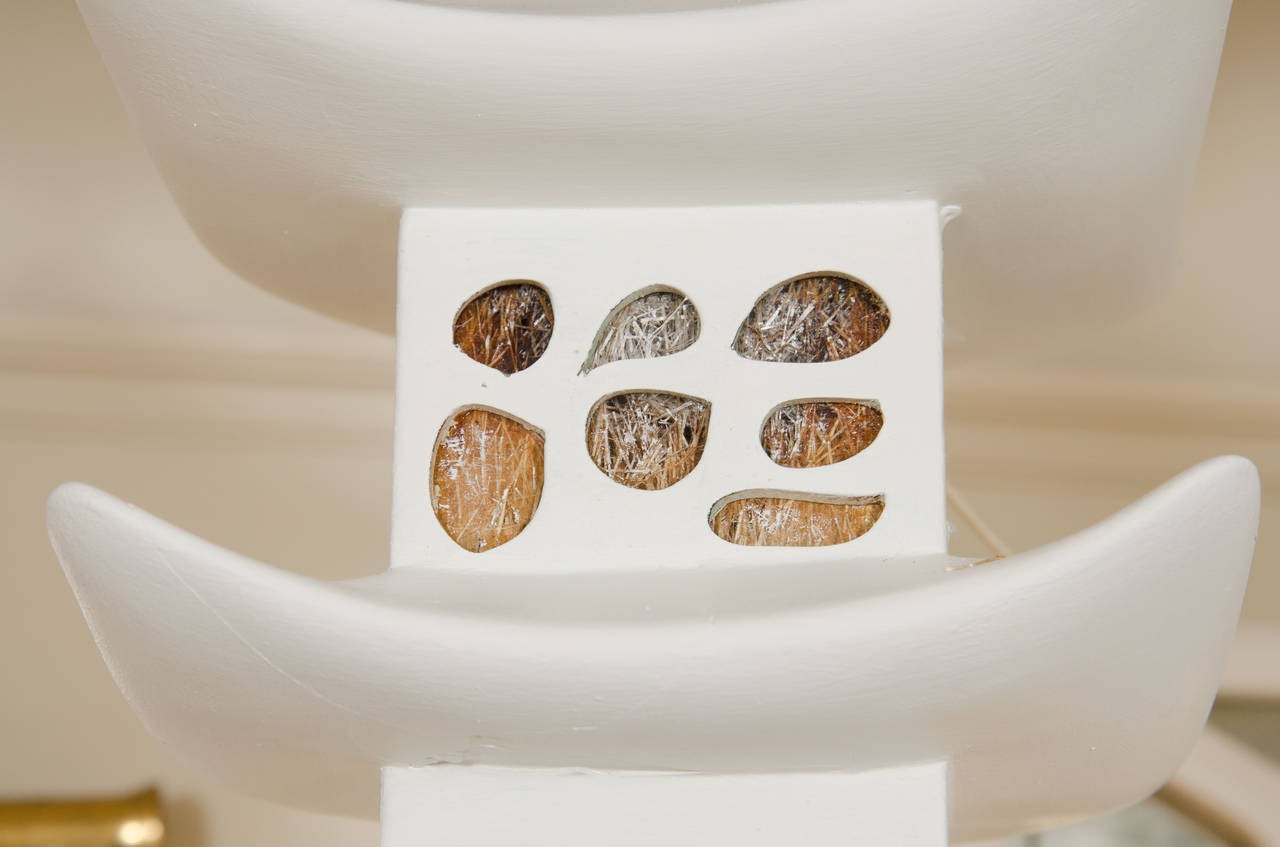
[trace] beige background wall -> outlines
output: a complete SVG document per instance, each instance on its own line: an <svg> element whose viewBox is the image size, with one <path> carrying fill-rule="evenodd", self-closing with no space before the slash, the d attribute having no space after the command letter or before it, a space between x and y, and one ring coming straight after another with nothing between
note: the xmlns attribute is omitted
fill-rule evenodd
<svg viewBox="0 0 1280 847"><path fill-rule="evenodd" d="M173 799L180 845L373 845L374 828L271 807L209 785L149 739L109 680L44 538L44 495L59 481L77 478L108 489L186 528L257 558L328 578L381 570L387 551L391 415L391 341L298 311L236 280L203 252L181 220L139 145L69 0L3 0L0 4L0 795L121 790L157 779ZM948 427L951 476L1018 549L1051 540L1104 516L1200 458L1240 451L1260 463L1268 496L1280 478L1280 299L1274 266L1274 199L1280 192L1280 3L1240 0L1236 7L1178 278L1142 315L1098 318L1085 303L1064 303L1058 330L1003 344L956 341L949 370ZM1249 620L1280 620L1280 503L1269 499L1246 611ZM960 553L981 549L963 531L954 540Z"/></svg>

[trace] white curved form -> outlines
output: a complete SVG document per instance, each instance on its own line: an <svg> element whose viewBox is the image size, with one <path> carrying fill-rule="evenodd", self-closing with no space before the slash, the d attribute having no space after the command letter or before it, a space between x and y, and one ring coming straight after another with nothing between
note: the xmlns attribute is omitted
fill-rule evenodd
<svg viewBox="0 0 1280 847"><path fill-rule="evenodd" d="M1191 748L1210 707L1245 587L1258 520L1259 482L1250 462L1229 456L1199 465L1092 529L1036 550L972 568L955 559L856 561L812 566L518 577L411 569L329 584L263 565L209 544L94 489L76 483L58 488L49 502L49 525L56 550L115 678L152 732L194 761L251 792L328 812L375 815L379 765L458 763L717 773L856 770L942 760L952 768L952 835L963 840L1039 828L1134 802L1160 786Z"/></svg>
<svg viewBox="0 0 1280 847"><path fill-rule="evenodd" d="M459 0L79 0L84 17L149 147L192 226L212 252L246 279L315 309L389 331L393 322L397 220L405 207L657 206L885 201L930 198L966 209L947 237L949 321L970 340L1049 320L1058 323L1066 301L1082 318L1136 299L1170 275L1178 224L1199 150L1230 6L1229 0L923 0L795 0L731 4L724 0Z"/></svg>

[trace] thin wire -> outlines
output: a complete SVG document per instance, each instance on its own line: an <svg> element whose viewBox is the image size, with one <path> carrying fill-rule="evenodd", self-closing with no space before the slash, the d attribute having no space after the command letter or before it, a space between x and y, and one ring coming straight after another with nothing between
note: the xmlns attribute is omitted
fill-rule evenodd
<svg viewBox="0 0 1280 847"><path fill-rule="evenodd" d="M988 547L996 556L1005 557L1012 555L1012 550L981 516L964 495L954 485L947 483L947 498L959 516Z"/></svg>
<svg viewBox="0 0 1280 847"><path fill-rule="evenodd" d="M1201 806L1191 801L1166 785L1156 793L1155 798L1161 805L1175 809L1229 845L1253 845L1252 841L1240 833L1239 828L1213 814L1204 812ZM964 495L948 482L947 489L948 500L957 514L990 549L996 555L1002 557L1011 555L1012 550L981 516ZM1044 847L1046 840L1044 833L1031 833L1017 840L1021 847Z"/></svg>
<svg viewBox="0 0 1280 847"><path fill-rule="evenodd" d="M982 517L967 498L954 485L947 483L947 498L957 514L996 556L1005 557L1012 554L1011 548L1001 537ZM1044 847L1045 841L1042 833L1033 833L1024 836L1019 840L1021 847Z"/></svg>

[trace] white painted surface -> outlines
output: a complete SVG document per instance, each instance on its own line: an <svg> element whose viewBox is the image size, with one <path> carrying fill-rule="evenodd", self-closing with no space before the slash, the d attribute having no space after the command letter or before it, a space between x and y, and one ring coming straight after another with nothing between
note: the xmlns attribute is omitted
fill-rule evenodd
<svg viewBox="0 0 1280 847"><path fill-rule="evenodd" d="M947 767L939 762L864 773L706 775L683 773L635 773L479 767L386 768L382 774L382 847L418 847L430 843L460 843L499 847L598 847L603 844L619 847L774 847L791 844L806 847L844 847L855 844L889 847L947 847Z"/></svg>
<svg viewBox="0 0 1280 847"><path fill-rule="evenodd" d="M938 555L946 553L946 514L942 427L941 270L939 209L930 202L882 204L631 210L407 210L402 232L392 564L531 573L835 562L849 559ZM545 433L545 487L532 523L516 539L482 554L467 552L446 536L429 502L431 455L439 429L459 408L486 405L533 424ZM733 338L760 294L799 274L830 269L862 279L884 298L892 318L885 337L860 354L836 363L794 364L747 361L732 349ZM711 402L710 432L700 464L684 479L663 491L641 491L621 485L601 473L587 454L585 434L589 409L606 395L629 390L674 391ZM848 543L818 548L742 547L719 539L707 525L709 510L723 496L755 488L844 496L885 495L885 512L869 533ZM523 278L541 283L550 293L556 322L548 350L534 366L508 377L463 355L451 341L454 315L471 296L499 282ZM782 468L767 458L758 436L770 411L781 403L812 398L875 400L885 413L885 426L870 447L847 461L820 468ZM612 309L631 294L655 283L671 286L689 296L701 318L701 338L689 349L663 358L615 362L578 374L595 336Z"/></svg>
<svg viewBox="0 0 1280 847"><path fill-rule="evenodd" d="M650 14L519 14L476 0L485 10L385 0L81 0L81 8L131 112L186 216L209 249L245 278L316 309L388 330L393 320L398 211L406 206L671 205L830 202L932 198L968 211L948 234L949 320L962 335L986 338L1035 321L1087 322L1165 283L1213 86L1229 5L1228 0L902 0L892 3L798 0Z"/></svg>
<svg viewBox="0 0 1280 847"><path fill-rule="evenodd" d="M947 570L942 562L878 562L581 576L488 574L401 567L367 579L327 583L280 571L219 549L88 487L61 487L50 502L49 522L54 544L116 679L151 730L188 757L251 792L330 812L375 814L379 765L419 766L434 762L717 773L870 769L944 759L952 765L951 822L955 838L968 839L1040 828L1135 802L1161 784L1191 747L1212 701L1247 577L1258 516L1258 478L1250 463L1230 456L1194 468L1109 520L1068 539L977 568ZM598 596L612 602L592 618Z"/></svg>

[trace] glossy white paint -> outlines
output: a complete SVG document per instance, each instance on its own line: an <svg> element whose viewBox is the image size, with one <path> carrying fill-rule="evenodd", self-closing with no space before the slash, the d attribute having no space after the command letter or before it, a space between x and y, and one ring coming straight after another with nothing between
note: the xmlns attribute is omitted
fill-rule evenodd
<svg viewBox="0 0 1280 847"><path fill-rule="evenodd" d="M217 257L249 280L318 310L389 330L394 312L396 226L407 206L645 206L929 199L965 207L967 214L947 235L948 320L969 339L987 338L1040 321L1087 321L1164 283L1215 77L1229 0L900 0L892 3L802 0L737 5L651 0L636 14L566 14L622 10L613 0L460 0L450 4L382 0L79 0L87 22L146 141L191 225Z"/></svg>
<svg viewBox="0 0 1280 847"><path fill-rule="evenodd" d="M65 485L50 498L49 523L54 545L114 676L151 730L183 754L249 791L331 813L376 814L379 766L479 765L730 773L870 770L915 761L947 760L951 769L951 826L957 840L1001 835L1095 814L1140 799L1164 781L1191 747L1211 703L1247 577L1258 519L1259 485L1253 466L1231 456L1197 466L1102 524L1046 547L969 569L955 559L883 560L619 574L515 575L400 567L370 578L326 584L226 552L87 486Z"/></svg>
<svg viewBox="0 0 1280 847"><path fill-rule="evenodd" d="M942 406L941 219L933 202L677 209L406 210L401 235L392 565L474 569L525 574L804 563L862 558L942 555L947 549ZM532 523L515 539L482 555L466 551L449 539L429 507L431 457L439 427L460 408L476 404L497 408L545 432L545 486ZM732 349L733 339L760 294L789 278L815 271L840 271L863 280L882 296L892 318L886 336L862 353L838 362L794 364L747 361ZM701 462L685 479L662 491L639 491L608 479L588 457L585 435L589 409L604 396L628 390L674 391L711 402L710 430ZM867 534L845 544L819 548L741 547L720 539L708 527L709 510L722 497L754 488L845 496L884 495L886 511ZM453 316L469 298L496 283L515 279L536 280L550 293L556 323L549 347L535 365L509 377L467 358L452 343ZM783 403L815 397L878 401L886 421L875 441L853 459L820 468L781 468L767 457L758 435L771 409ZM633 293L656 283L674 287L690 298L701 318L701 337L687 350L662 358L616 362L579 374L594 338L611 310Z"/></svg>
<svg viewBox="0 0 1280 847"><path fill-rule="evenodd" d="M888 845L895 847L947 847L947 766L937 762L862 773L833 772L823 773L708 775L684 773L644 773L481 767L386 768L382 775L382 847L419 847L428 842L477 844L486 847L535 847L552 843L566 847L650 847L656 843L672 847L776 847L785 843L812 847L846 847L851 844Z"/></svg>

